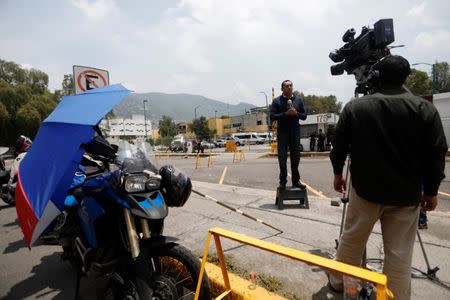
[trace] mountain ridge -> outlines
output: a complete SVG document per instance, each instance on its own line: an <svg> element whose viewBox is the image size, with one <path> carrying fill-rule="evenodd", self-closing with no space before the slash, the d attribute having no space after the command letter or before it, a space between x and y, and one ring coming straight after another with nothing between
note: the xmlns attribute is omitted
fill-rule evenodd
<svg viewBox="0 0 450 300"><path fill-rule="evenodd" d="M203 96L184 93L169 94L156 92L150 92L148 93L133 93L127 96L114 108L114 112L117 117L129 117L134 114L144 114L144 105L143 101L148 100L145 104L146 108L146 116L152 120L152 122L156 122L161 119L163 115L170 116L176 122L181 122L185 121L189 122L195 118L195 109L197 112L197 117L204 116L208 118L216 116L219 117L225 115L241 115L257 106L249 103L241 102L237 104L230 104Z"/></svg>

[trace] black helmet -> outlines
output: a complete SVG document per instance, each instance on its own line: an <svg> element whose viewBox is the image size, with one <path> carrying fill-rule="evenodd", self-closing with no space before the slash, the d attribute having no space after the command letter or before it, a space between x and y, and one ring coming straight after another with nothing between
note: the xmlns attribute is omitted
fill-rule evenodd
<svg viewBox="0 0 450 300"><path fill-rule="evenodd" d="M184 205L188 199L192 190L192 186L190 178L185 174L171 165L167 165L160 168L159 173L162 177L161 184L161 190L164 197L165 201L168 206L176 207L180 207Z"/></svg>
<svg viewBox="0 0 450 300"><path fill-rule="evenodd" d="M20 154L20 153L27 152L32 143L31 139L23 135L22 135L18 137L15 144L14 155L16 156Z"/></svg>

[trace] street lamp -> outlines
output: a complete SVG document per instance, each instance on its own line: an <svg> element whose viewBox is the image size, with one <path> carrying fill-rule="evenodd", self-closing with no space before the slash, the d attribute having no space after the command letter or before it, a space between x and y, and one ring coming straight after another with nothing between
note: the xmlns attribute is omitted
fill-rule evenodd
<svg viewBox="0 0 450 300"><path fill-rule="evenodd" d="M216 131L215 135L215 139L217 139L217 112L219 111L215 110L215 131Z"/></svg>
<svg viewBox="0 0 450 300"><path fill-rule="evenodd" d="M198 119L197 118L197 109L201 106L199 105L194 108L195 119L194 120Z"/></svg>
<svg viewBox="0 0 450 300"><path fill-rule="evenodd" d="M264 94L266 102L266 114L267 120L268 132L269 144L271 144L270 127L271 127L270 124L270 115L269 110L268 99L267 94L263 91L259 92L263 94Z"/></svg>
<svg viewBox="0 0 450 300"><path fill-rule="evenodd" d="M431 66L432 68L432 94L434 95L436 91L436 88L437 76L435 68L435 64L433 64L422 62L418 62L420 63L413 63L412 66L421 65L421 64Z"/></svg>
<svg viewBox="0 0 450 300"><path fill-rule="evenodd" d="M147 130L146 115L146 109L145 104L149 101L147 100L143 100L144 114L144 118L145 134L145 141L147 142L148 137L147 136Z"/></svg>

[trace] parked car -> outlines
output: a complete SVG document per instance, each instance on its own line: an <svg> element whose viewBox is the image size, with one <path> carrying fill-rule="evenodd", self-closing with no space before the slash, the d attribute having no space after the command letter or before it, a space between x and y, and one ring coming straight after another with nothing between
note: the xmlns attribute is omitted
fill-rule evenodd
<svg viewBox="0 0 450 300"><path fill-rule="evenodd" d="M202 141L201 144L205 149L213 149L215 148L215 144L207 141Z"/></svg>
<svg viewBox="0 0 450 300"><path fill-rule="evenodd" d="M235 141L237 146L241 146L245 145L245 142L242 140L236 137L228 136L226 137L224 137L224 139L226 142L229 141Z"/></svg>
<svg viewBox="0 0 450 300"><path fill-rule="evenodd" d="M225 147L227 141L224 139L218 138L220 139L218 139L215 141L214 142L215 146L219 148L224 147Z"/></svg>

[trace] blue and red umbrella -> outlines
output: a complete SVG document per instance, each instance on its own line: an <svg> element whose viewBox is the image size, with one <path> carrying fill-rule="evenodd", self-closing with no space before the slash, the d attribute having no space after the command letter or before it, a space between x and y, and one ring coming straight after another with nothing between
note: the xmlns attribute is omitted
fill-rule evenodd
<svg viewBox="0 0 450 300"><path fill-rule="evenodd" d="M76 170L83 155L84 151L81 145L90 141L94 135L95 128L106 114L131 91L119 84L116 84L86 92L81 94L64 97L55 109L41 125L32 146L20 164L16 192L16 206L19 222L23 232L26 245L30 248L48 226L60 213L64 207L64 201Z"/></svg>

